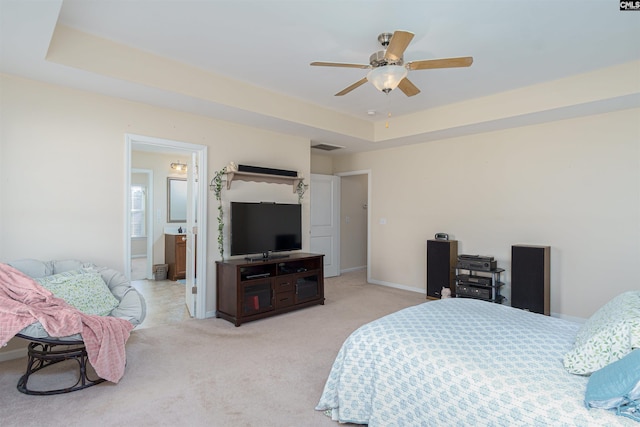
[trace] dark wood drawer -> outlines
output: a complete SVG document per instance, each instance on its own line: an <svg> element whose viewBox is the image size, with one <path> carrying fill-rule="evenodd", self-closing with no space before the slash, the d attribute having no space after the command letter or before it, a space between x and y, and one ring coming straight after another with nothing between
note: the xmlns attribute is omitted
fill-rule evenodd
<svg viewBox="0 0 640 427"><path fill-rule="evenodd" d="M293 291L289 292L277 293L275 299L276 299L275 304L276 309L293 305L295 299L295 295Z"/></svg>
<svg viewBox="0 0 640 427"><path fill-rule="evenodd" d="M292 275L285 279L279 279L276 281L275 290L276 294L284 292L293 292L295 289L295 276Z"/></svg>

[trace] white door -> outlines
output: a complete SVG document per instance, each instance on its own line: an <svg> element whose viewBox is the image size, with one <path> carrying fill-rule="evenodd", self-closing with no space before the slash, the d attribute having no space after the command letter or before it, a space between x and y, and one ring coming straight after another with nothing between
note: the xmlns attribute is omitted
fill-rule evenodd
<svg viewBox="0 0 640 427"><path fill-rule="evenodd" d="M188 164L187 168L188 172L187 189L187 206L186 245L186 270L185 277L186 281L185 292L185 300L190 316L196 317L195 293L197 293L196 270L196 262L195 250L197 234L196 216L197 208L196 204L198 191L197 187L198 183L196 180L197 176L197 153L191 153L191 160Z"/></svg>
<svg viewBox="0 0 640 427"><path fill-rule="evenodd" d="M311 183L310 212L311 230L310 249L312 253L324 254L324 277L330 277L340 275L340 225L339 221L340 203L340 176L311 174Z"/></svg>

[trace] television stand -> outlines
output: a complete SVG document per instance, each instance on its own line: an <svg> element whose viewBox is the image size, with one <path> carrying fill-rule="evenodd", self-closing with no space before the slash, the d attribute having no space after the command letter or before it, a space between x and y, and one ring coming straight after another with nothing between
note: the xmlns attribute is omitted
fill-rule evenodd
<svg viewBox="0 0 640 427"><path fill-rule="evenodd" d="M264 318L314 305L324 305L324 287L323 254L295 253L293 254L272 256L268 259L258 258L254 260L242 259L235 259L216 262L216 272L217 304L216 317L225 319L239 326L243 323Z"/></svg>

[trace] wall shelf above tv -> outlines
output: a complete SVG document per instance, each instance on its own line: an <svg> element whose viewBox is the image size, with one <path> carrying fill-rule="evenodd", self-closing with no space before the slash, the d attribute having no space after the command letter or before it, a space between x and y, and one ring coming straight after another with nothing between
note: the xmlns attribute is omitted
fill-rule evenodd
<svg viewBox="0 0 640 427"><path fill-rule="evenodd" d="M292 185L294 194L299 184L302 179L298 177L279 176L277 175L266 174L247 172L233 171L231 172L227 172L226 185L227 190L231 189L231 184L234 180L250 182L262 182L280 184L288 184Z"/></svg>

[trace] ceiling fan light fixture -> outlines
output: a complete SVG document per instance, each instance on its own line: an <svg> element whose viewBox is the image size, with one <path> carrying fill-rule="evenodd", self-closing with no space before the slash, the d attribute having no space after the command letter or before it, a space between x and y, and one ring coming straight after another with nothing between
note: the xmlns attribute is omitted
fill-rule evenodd
<svg viewBox="0 0 640 427"><path fill-rule="evenodd" d="M408 71L404 66L396 65L387 65L375 68L370 71L367 76L367 80L373 84L380 91L387 93L396 88L399 84L407 75Z"/></svg>

